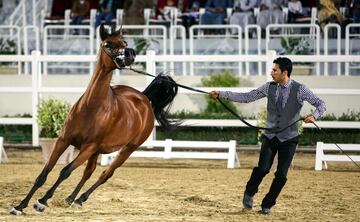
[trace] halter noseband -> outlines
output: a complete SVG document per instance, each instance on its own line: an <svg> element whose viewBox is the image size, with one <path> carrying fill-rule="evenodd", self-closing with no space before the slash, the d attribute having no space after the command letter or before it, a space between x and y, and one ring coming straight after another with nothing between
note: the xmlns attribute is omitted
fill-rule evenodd
<svg viewBox="0 0 360 222"><path fill-rule="evenodd" d="M122 69L123 68L122 64L119 64L119 61L116 60L118 59L123 63L125 56L125 54L126 48L113 48L106 46L108 45L107 42L103 42L102 44L101 42L101 47L104 51L113 61L118 69Z"/></svg>

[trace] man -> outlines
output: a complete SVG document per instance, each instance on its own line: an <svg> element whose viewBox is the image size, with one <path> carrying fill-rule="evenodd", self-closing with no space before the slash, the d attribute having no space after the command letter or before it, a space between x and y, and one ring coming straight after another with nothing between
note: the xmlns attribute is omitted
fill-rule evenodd
<svg viewBox="0 0 360 222"><path fill-rule="evenodd" d="M228 1L226 0L209 0L206 2L205 9L205 15L204 13L201 17L201 24L223 24L226 16L226 9L228 6Z"/></svg>
<svg viewBox="0 0 360 222"><path fill-rule="evenodd" d="M278 164L274 179L270 187L269 191L264 198L261 205L261 213L269 215L271 207L275 205L276 200L287 180L286 176L294 155L298 141L298 129L296 124L278 133L279 129L283 129L296 121L300 118L300 111L305 100L317 109L311 114L306 116L304 123L313 123L318 118L323 115L326 109L325 103L304 85L296 82L290 78L292 70L292 63L290 59L283 57L279 57L273 61L271 75L274 81L267 83L256 89L246 93L238 93L227 91L214 91L210 92L210 96L217 98L223 98L242 103L246 103L254 101L264 97L268 98L267 107L267 127L276 130L266 130L262 143L258 165L253 170L244 192L243 203L244 208L251 209L253 206L253 196L258 192L258 188L264 176L269 173L272 164L277 151L278 153Z"/></svg>
<svg viewBox="0 0 360 222"><path fill-rule="evenodd" d="M253 9L257 6L257 0L235 0L234 3L233 8L233 12L229 19L229 24L237 24L241 26L242 30L243 32L248 24L254 24L255 22L255 18L253 13ZM236 28L232 28L232 34L238 34Z"/></svg>
<svg viewBox="0 0 360 222"><path fill-rule="evenodd" d="M95 21L95 29L100 25L101 21L101 20L105 20L105 24L107 25L111 25L111 22L114 17L116 17L116 13L117 9L122 8L123 8L123 0L103 0L100 5L100 7L99 11L96 16Z"/></svg>

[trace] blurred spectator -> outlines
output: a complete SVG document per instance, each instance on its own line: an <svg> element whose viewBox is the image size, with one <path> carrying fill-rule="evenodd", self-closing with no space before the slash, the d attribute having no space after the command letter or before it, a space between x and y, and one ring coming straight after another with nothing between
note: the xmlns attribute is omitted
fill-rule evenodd
<svg viewBox="0 0 360 222"><path fill-rule="evenodd" d="M124 24L131 25L136 25L145 24L144 15L144 9L147 8L151 8L152 4L152 0L125 0L123 5L126 16L124 18Z"/></svg>
<svg viewBox="0 0 360 222"><path fill-rule="evenodd" d="M50 17L53 19L62 19L64 18L64 14L66 9L71 9L72 5L72 1L70 0L53 0L52 4Z"/></svg>
<svg viewBox="0 0 360 222"><path fill-rule="evenodd" d="M100 5L100 7L99 11L96 16L95 27L95 29L100 25L101 21L101 20L105 20L105 24L107 25L111 25L112 18L113 19L116 15L116 10L123 7L123 0L103 0Z"/></svg>
<svg viewBox="0 0 360 222"><path fill-rule="evenodd" d="M322 31L323 31L325 25L329 23L332 23L341 24L343 20L343 17L339 11L335 6L335 4L333 0L320 0L318 15L318 22Z"/></svg>
<svg viewBox="0 0 360 222"><path fill-rule="evenodd" d="M283 24L284 22L284 18L282 10L282 7L287 7L289 1L285 0L261 0L260 5L260 12L258 17L257 20L258 25L260 26L263 31L263 33L267 26L267 25L272 24ZM277 30L271 29L274 31L279 31Z"/></svg>
<svg viewBox="0 0 360 222"><path fill-rule="evenodd" d="M297 19L302 17L304 16L303 11L302 4L300 0L290 0L288 4L288 8L289 12L288 17L288 23L295 23Z"/></svg>
<svg viewBox="0 0 360 222"><path fill-rule="evenodd" d="M246 25L255 23L255 18L253 13L253 9L257 4L257 0L235 0L234 2L232 15L231 15L229 20L229 24L236 24L240 25L243 31L244 31ZM238 34L236 28L232 29L232 34Z"/></svg>
<svg viewBox="0 0 360 222"><path fill-rule="evenodd" d="M228 4L228 0L208 0L205 6L205 13L202 15L201 20L201 24L223 24L226 16L226 8L230 6L231 8L232 6Z"/></svg>
<svg viewBox="0 0 360 222"><path fill-rule="evenodd" d="M71 17L72 19L71 24L76 25L77 25L81 24L83 19L89 14L90 4L88 0L74 0L73 3L71 11Z"/></svg>
<svg viewBox="0 0 360 222"><path fill-rule="evenodd" d="M311 15L311 11L313 7L317 7L318 1L320 0L313 1L305 0L301 0L303 10L303 14L306 16L310 17Z"/></svg>
<svg viewBox="0 0 360 222"><path fill-rule="evenodd" d="M360 23L360 0L347 0L346 3L346 11L345 13L346 17L352 19L352 22L356 23Z"/></svg>
<svg viewBox="0 0 360 222"><path fill-rule="evenodd" d="M203 7L205 7L206 1L206 0L190 0L187 2L184 1L184 10L181 16L182 21L182 25L184 26L186 30L186 35L188 39L189 37L189 28L193 25L198 23L199 19L199 9Z"/></svg>
<svg viewBox="0 0 360 222"><path fill-rule="evenodd" d="M157 19L161 21L170 21L171 19L171 10L178 10L178 15L179 13L181 14L180 10L177 8L178 2L177 0L158 0L157 9Z"/></svg>

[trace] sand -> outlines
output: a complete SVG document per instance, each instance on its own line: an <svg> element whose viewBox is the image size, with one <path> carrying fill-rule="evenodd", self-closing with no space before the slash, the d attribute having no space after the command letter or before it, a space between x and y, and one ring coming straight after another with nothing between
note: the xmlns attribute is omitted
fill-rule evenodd
<svg viewBox="0 0 360 222"><path fill-rule="evenodd" d="M263 215L259 214L261 200L266 193L274 176L273 169L260 186L259 193L254 197L255 205L253 210L243 210L241 202L242 196L245 186L258 157L258 153L239 153L241 167L236 169L226 169L226 161L204 160L167 160L159 159L131 158L122 167L118 169L110 180L98 188L81 207L74 206L68 207L64 200L72 191L81 177L84 166L79 167L56 191L54 197L49 200L49 207L42 213L36 212L32 207L35 200L43 196L46 191L55 181L62 167L61 165L56 166L49 176L47 182L35 194L29 205L24 211L27 215L15 216L9 214L9 210L20 202L31 188L36 177L43 167L41 160L41 151L29 151L7 150L10 163L0 164L0 221L128 221L274 221L359 221L360 215L360 170L352 163L329 163L329 168L324 171L314 171L314 154L297 154L292 167L288 175L288 181L270 215ZM98 177L105 168L98 165L94 174L85 186L86 190Z"/></svg>

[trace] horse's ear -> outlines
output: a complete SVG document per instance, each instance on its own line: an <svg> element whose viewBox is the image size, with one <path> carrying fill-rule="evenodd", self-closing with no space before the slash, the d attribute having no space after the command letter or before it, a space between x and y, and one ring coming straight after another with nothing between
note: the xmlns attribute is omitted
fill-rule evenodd
<svg viewBox="0 0 360 222"><path fill-rule="evenodd" d="M121 23L120 29L115 32L114 31L114 36L119 37L122 35L122 25Z"/></svg>
<svg viewBox="0 0 360 222"><path fill-rule="evenodd" d="M101 24L99 29L99 33L102 41L104 41L108 36L108 34L103 24Z"/></svg>

